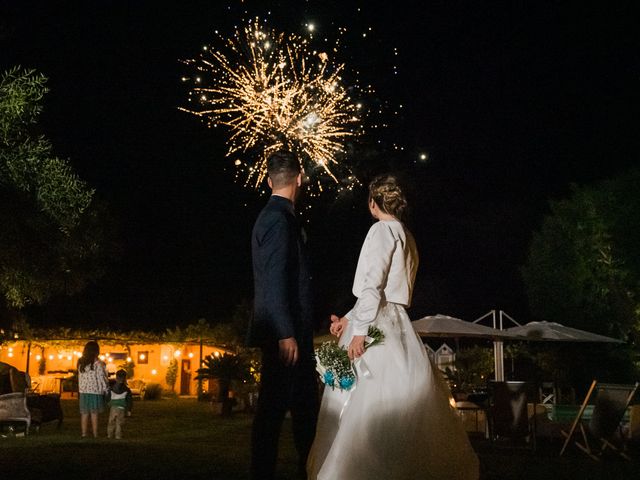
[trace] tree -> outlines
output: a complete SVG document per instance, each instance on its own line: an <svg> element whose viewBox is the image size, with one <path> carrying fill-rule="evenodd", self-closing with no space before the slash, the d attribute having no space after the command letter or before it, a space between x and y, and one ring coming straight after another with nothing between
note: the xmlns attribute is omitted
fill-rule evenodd
<svg viewBox="0 0 640 480"><path fill-rule="evenodd" d="M453 389L461 391L469 391L475 388L483 388L494 369L493 353L491 349L479 346L474 346L466 349L461 349L456 353L453 365L446 367L446 374L450 381L454 382Z"/></svg>
<svg viewBox="0 0 640 480"><path fill-rule="evenodd" d="M177 380L178 368L178 363L176 359L172 358L168 367L167 370L165 379L167 384L170 388L173 393L175 390L175 384Z"/></svg>
<svg viewBox="0 0 640 480"><path fill-rule="evenodd" d="M106 258L115 251L105 241L105 209L94 200L94 191L74 173L69 161L55 157L51 143L36 131L43 98L47 92L46 79L42 74L16 67L5 73L0 80L0 225L0 291L9 307L20 308L30 303L42 303L56 293L72 294L81 290L90 281L100 276L104 270Z"/></svg>
<svg viewBox="0 0 640 480"><path fill-rule="evenodd" d="M570 198L551 203L551 214L545 218L539 231L534 234L530 247L527 262L522 271L532 315L537 319L557 322L582 329L629 340L631 347L640 345L640 257L637 250L640 243L640 193L637 187L640 183L640 170L635 170L594 186L574 187ZM586 356L577 360L582 362L581 370L588 366L585 362L594 361L593 369L610 360L616 362L616 369L629 371L629 355L635 356L629 349L625 355L619 353L623 350L617 347L603 357L589 360Z"/></svg>
<svg viewBox="0 0 640 480"><path fill-rule="evenodd" d="M640 183L640 169L593 187L574 187L571 198L551 203L551 214L544 219L541 229L533 235L527 262L522 271L532 312L536 318L562 323L607 335L636 339L640 328L640 257L637 253L640 237L640 194L637 188Z"/></svg>

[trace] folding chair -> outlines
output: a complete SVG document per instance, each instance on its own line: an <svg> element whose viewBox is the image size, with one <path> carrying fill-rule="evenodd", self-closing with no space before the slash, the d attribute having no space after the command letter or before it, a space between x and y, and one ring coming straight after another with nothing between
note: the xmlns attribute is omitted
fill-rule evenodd
<svg viewBox="0 0 640 480"><path fill-rule="evenodd" d="M536 423L535 406L537 402L537 392L534 384L522 381L507 381L503 382L489 381L489 398L488 417L489 437L492 442L504 438L511 440L522 439L535 450L536 446ZM534 406L533 414L530 419L528 403L532 402ZM512 441L509 445L514 445Z"/></svg>
<svg viewBox="0 0 640 480"><path fill-rule="evenodd" d="M557 398L558 396L556 386L554 382L542 382L539 387L539 397L540 399L539 403L545 405L555 405L557 402Z"/></svg>
<svg viewBox="0 0 640 480"><path fill-rule="evenodd" d="M562 455L578 430L581 434L574 442L576 446L594 460L599 460L603 452L608 448L616 452L629 461L631 458L625 453L626 443L626 438L622 431L621 426L625 413L639 386L638 382L634 385L606 384L600 384L594 379L568 433L562 430L562 435L566 438L560 453ZM585 410L595 390L595 399L591 418L588 424L583 418ZM613 442L619 443L617 447Z"/></svg>

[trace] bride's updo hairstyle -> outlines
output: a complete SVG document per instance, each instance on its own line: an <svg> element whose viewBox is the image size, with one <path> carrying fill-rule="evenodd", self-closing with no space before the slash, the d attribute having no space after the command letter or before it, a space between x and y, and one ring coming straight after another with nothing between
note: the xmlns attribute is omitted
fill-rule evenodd
<svg viewBox="0 0 640 480"><path fill-rule="evenodd" d="M369 199L374 201L380 210L393 216L400 220L402 217L407 207L407 203L406 198L400 186L396 177L392 175L385 174L377 176L369 185Z"/></svg>

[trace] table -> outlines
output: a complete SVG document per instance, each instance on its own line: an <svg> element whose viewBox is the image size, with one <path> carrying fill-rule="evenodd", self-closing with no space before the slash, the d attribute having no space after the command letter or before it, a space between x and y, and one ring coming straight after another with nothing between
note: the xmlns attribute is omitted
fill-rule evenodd
<svg viewBox="0 0 640 480"><path fill-rule="evenodd" d="M466 412L472 412L475 416L475 430L473 431L486 433L486 417L485 408L475 403L468 401L458 401L455 408L463 414ZM481 411L484 415L485 425L484 424L482 432L479 428L479 414Z"/></svg>

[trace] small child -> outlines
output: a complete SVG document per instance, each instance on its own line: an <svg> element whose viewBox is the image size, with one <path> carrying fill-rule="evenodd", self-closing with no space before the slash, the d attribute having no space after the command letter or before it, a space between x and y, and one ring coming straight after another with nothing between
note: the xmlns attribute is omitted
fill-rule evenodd
<svg viewBox="0 0 640 480"><path fill-rule="evenodd" d="M126 382L127 374L125 370L121 369L116 372L116 380L109 393L110 410L107 433L107 438L113 438L114 434L116 439L122 439L122 426L125 420L125 415L130 417L132 408L132 396L131 391Z"/></svg>

